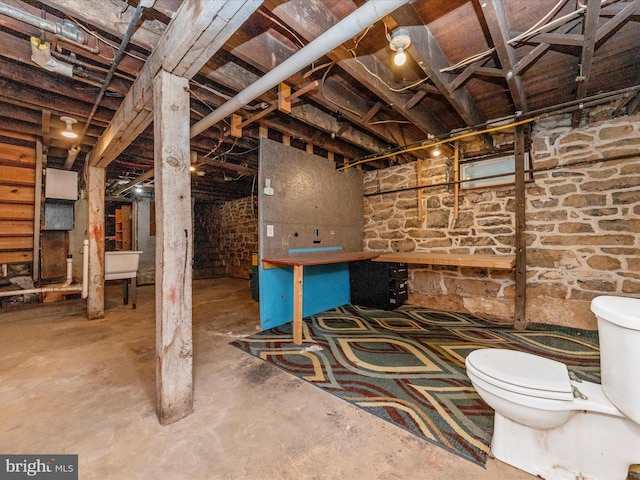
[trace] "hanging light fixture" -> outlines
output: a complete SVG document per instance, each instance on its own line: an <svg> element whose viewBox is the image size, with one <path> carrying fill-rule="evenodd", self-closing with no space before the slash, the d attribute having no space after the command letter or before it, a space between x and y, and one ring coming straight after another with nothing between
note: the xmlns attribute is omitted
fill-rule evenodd
<svg viewBox="0 0 640 480"><path fill-rule="evenodd" d="M77 123L77 120L71 117L65 116L60 117L60 119L66 123L66 128L62 133L63 136L69 138L77 138L78 136L73 130L73 124Z"/></svg>
<svg viewBox="0 0 640 480"><path fill-rule="evenodd" d="M390 38L390 46L391 50L397 52L394 57L394 61L395 65L400 66L404 64L406 60L406 55L405 50L409 47L411 43L411 39L409 35L409 31L405 28L400 27L393 31Z"/></svg>
<svg viewBox="0 0 640 480"><path fill-rule="evenodd" d="M436 146L433 150L432 153L433 156L436 157L440 156L441 155L441 151L439 147Z"/></svg>

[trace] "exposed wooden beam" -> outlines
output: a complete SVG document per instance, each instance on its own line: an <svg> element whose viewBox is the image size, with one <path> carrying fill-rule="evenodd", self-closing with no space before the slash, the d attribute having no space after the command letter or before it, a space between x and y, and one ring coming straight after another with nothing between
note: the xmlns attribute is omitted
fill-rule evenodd
<svg viewBox="0 0 640 480"><path fill-rule="evenodd" d="M533 37L529 41L532 43L546 43L554 45L562 45L573 46L580 47L584 42L584 38L583 34L572 34L568 33L564 34L552 32L553 33L541 33Z"/></svg>
<svg viewBox="0 0 640 480"><path fill-rule="evenodd" d="M608 35L632 15L636 14L640 14L640 0L634 0L626 4L622 3L618 4L619 7L624 6L620 11L616 13L614 17L607 21L605 24L598 28L596 38L596 43L598 42Z"/></svg>
<svg viewBox="0 0 640 480"><path fill-rule="evenodd" d="M579 76L575 79L578 85L575 99L579 100L586 97L592 68L596 41L601 0L588 0L586 14L584 19L583 28L584 42L582 46ZM574 127L578 126L581 115L581 110L576 110L573 114L572 119L572 123Z"/></svg>
<svg viewBox="0 0 640 480"><path fill-rule="evenodd" d="M486 23L488 27L501 67L505 73L505 77L515 109L516 110L524 113L528 111L527 102L523 82L521 76L515 73L516 57L513 49L508 43L510 31L502 0L487 0L481 3Z"/></svg>
<svg viewBox="0 0 640 480"><path fill-rule="evenodd" d="M153 178L154 174L154 170L150 169L134 179L119 187L110 194L115 197L120 195L124 192L145 181L151 178Z"/></svg>
<svg viewBox="0 0 640 480"><path fill-rule="evenodd" d="M198 0L185 0L182 4L147 61L134 84L117 111L110 126L101 137L89 157L90 165L106 166L120 154L152 121L152 104L153 89L152 80L160 69L188 78L196 74L209 59L245 21L261 3L261 0L237 0L233 2Z"/></svg>
<svg viewBox="0 0 640 480"><path fill-rule="evenodd" d="M414 5L409 4L396 10L391 15L397 23L408 30L412 41L408 51L422 70L430 79L467 125L471 126L481 124L486 120L479 111L473 99L466 88L461 87L453 89L449 87L455 76L440 70L444 68L449 67L450 63L439 44L426 25L416 25L415 19L418 15Z"/></svg>

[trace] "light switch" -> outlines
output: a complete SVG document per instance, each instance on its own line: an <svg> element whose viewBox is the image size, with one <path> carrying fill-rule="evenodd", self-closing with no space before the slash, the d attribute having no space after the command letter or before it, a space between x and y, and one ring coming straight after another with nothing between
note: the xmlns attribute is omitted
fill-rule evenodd
<svg viewBox="0 0 640 480"><path fill-rule="evenodd" d="M273 237L274 235L274 225L267 225L267 237Z"/></svg>

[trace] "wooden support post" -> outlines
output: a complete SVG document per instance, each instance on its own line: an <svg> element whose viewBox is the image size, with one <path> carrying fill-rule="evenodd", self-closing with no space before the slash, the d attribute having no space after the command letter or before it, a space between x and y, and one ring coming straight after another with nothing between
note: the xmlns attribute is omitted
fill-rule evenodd
<svg viewBox="0 0 640 480"><path fill-rule="evenodd" d="M293 265L293 288L294 292L293 305L294 312L293 313L293 340L294 344L298 345L302 344L302 322L303 292L303 265Z"/></svg>
<svg viewBox="0 0 640 480"><path fill-rule="evenodd" d="M34 205L33 252L32 275L34 282L38 282L40 278L40 234L42 191L42 176L44 159L43 144L38 138L36 141L36 164L34 194Z"/></svg>
<svg viewBox="0 0 640 480"><path fill-rule="evenodd" d="M525 125L518 125L515 131L515 227L515 252L516 256L515 277L515 297L514 320L514 327L518 329L525 329L527 325L526 314L526 269L525 208L526 197L525 188Z"/></svg>
<svg viewBox="0 0 640 480"><path fill-rule="evenodd" d="M259 137L262 138L268 138L268 127L265 125L261 123L259 126Z"/></svg>
<svg viewBox="0 0 640 480"><path fill-rule="evenodd" d="M459 142L456 140L454 148L454 210L454 220L457 220L459 215Z"/></svg>
<svg viewBox="0 0 640 480"><path fill-rule="evenodd" d="M161 424L166 425L186 417L193 412L192 327L192 221L190 184L189 103L188 80L161 70L154 79L154 121L156 237L156 412Z"/></svg>
<svg viewBox="0 0 640 480"><path fill-rule="evenodd" d="M312 154L314 153L314 148L312 143L307 143L306 146L306 152Z"/></svg>
<svg viewBox="0 0 640 480"><path fill-rule="evenodd" d="M235 113L231 115L231 126L230 135L237 138L241 138L242 136L242 129L241 125L242 121L242 117L239 115Z"/></svg>
<svg viewBox="0 0 640 480"><path fill-rule="evenodd" d="M283 134L282 139L282 143L287 146L290 146L291 142L291 138L289 135Z"/></svg>
<svg viewBox="0 0 640 480"><path fill-rule="evenodd" d="M104 229L105 215L104 189L105 177L105 168L89 166L88 171L88 229L89 251L89 268L87 310L87 316L88 320L103 318L105 301L104 292L104 259L105 233Z"/></svg>
<svg viewBox="0 0 640 480"><path fill-rule="evenodd" d="M290 100L291 92L291 87L283 83L279 83L278 100L278 110L284 113L291 113L291 104Z"/></svg>
<svg viewBox="0 0 640 480"><path fill-rule="evenodd" d="M423 197L423 188L418 188L417 196L418 206L418 219L421 225L424 216ZM417 186L420 187L422 186L422 158L417 158L417 164L416 168L417 168L416 174L417 178Z"/></svg>
<svg viewBox="0 0 640 480"><path fill-rule="evenodd" d="M329 161L333 162L335 157L335 156L334 152L330 151L327 152L327 157Z"/></svg>

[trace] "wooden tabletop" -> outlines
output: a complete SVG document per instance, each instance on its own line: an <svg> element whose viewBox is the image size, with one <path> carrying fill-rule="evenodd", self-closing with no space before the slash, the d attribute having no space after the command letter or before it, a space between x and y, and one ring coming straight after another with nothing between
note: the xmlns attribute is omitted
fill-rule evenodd
<svg viewBox="0 0 640 480"><path fill-rule="evenodd" d="M373 252L344 252L340 251L332 252L312 252L301 254L294 254L288 257L268 258L262 260L263 268L267 269L272 268L276 268L284 266L302 266L327 264L348 262L353 261L370 259L378 256L381 253Z"/></svg>

